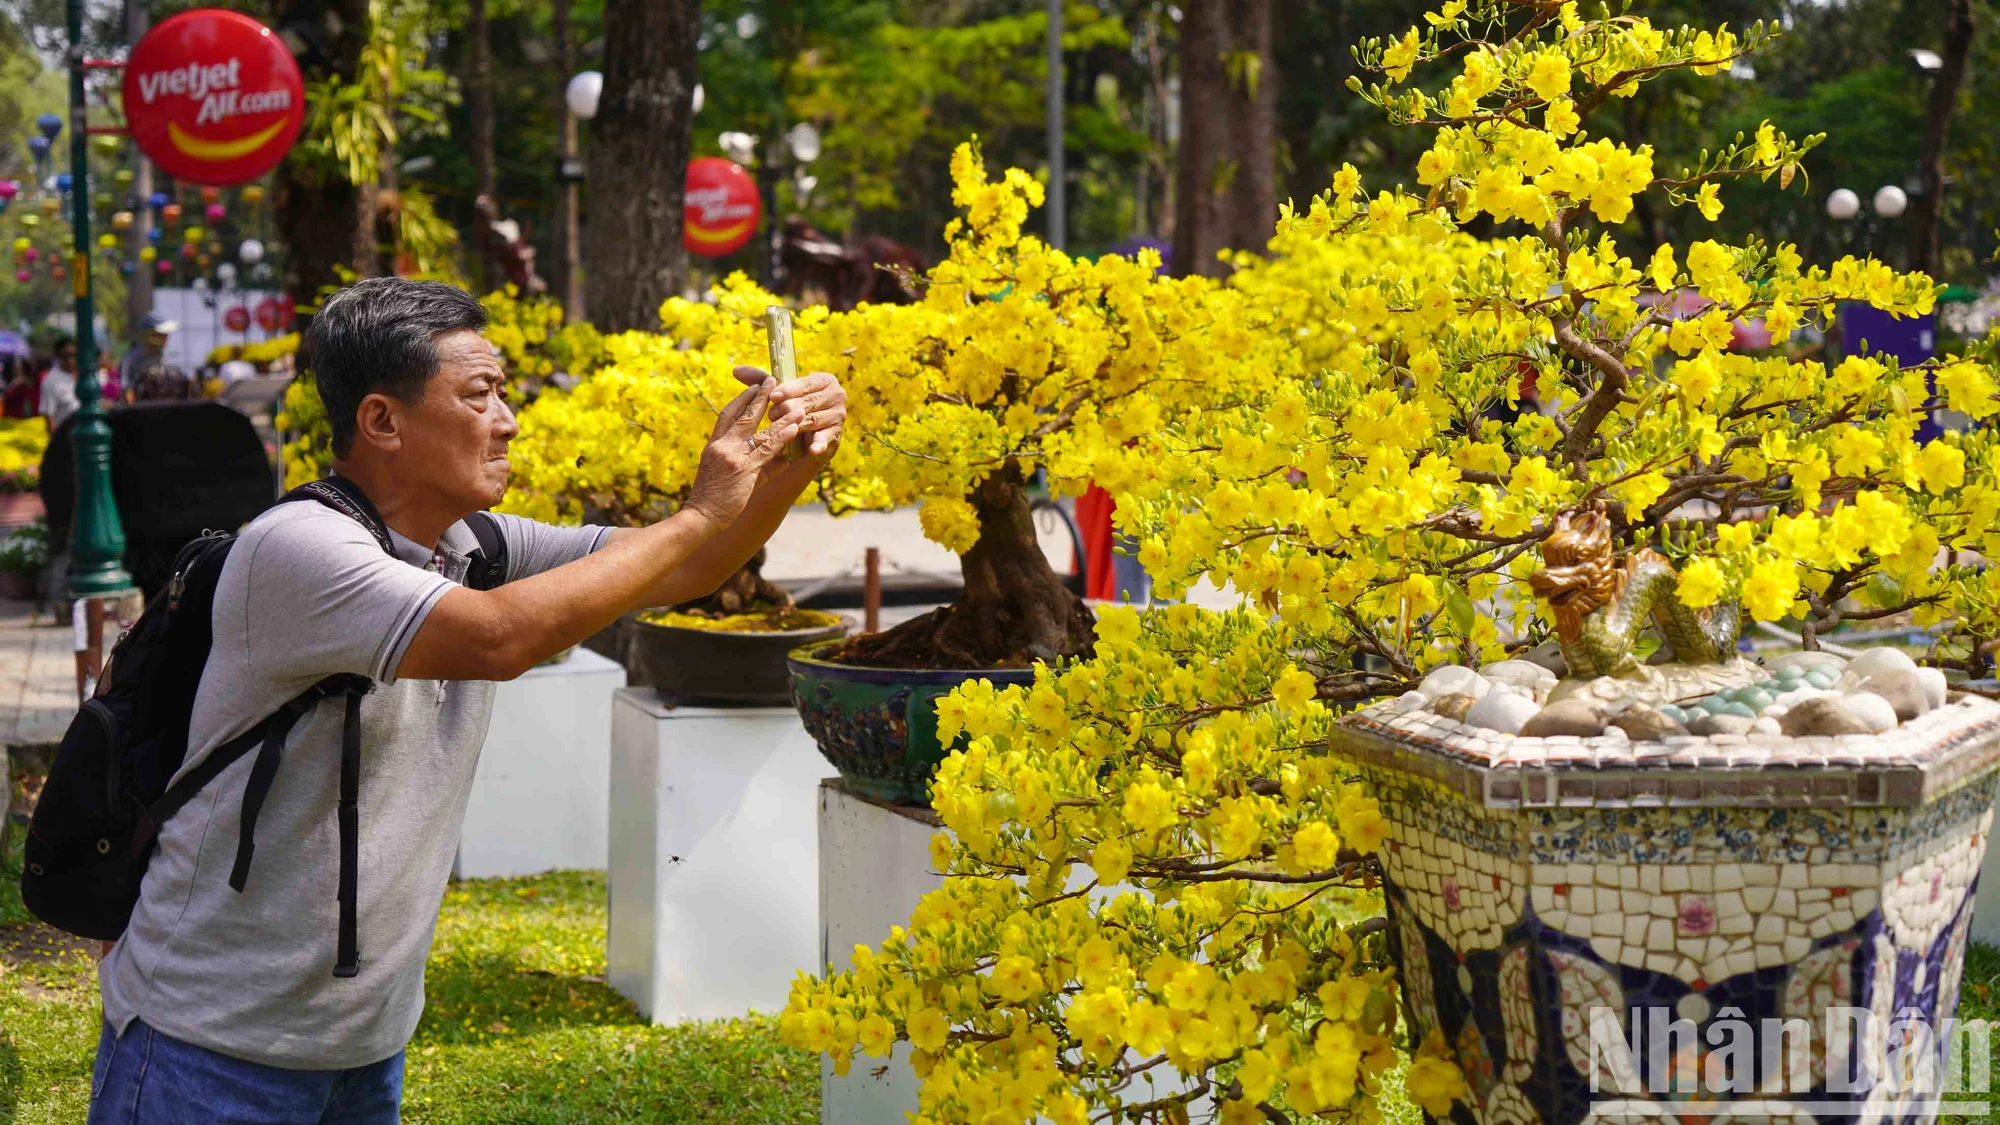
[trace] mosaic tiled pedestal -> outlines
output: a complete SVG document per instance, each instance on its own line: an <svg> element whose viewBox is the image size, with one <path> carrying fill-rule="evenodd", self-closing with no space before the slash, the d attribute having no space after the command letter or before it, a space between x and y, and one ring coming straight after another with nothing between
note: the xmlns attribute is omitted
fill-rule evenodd
<svg viewBox="0 0 2000 1125"><path fill-rule="evenodd" d="M1838 1075L1884 1074L1890 1019L1915 1013L1935 1026L1955 1012L1972 902L2000 775L2000 704L1962 698L1880 736L1801 738L1720 735L1635 743L1615 736L1523 738L1475 729L1436 714L1371 707L1341 723L1333 744L1364 775L1393 826L1383 853L1392 933L1416 1039L1438 1028L1464 1065L1474 1104L1453 1108L1460 1125L1574 1125L1586 1121L1781 1119L1803 1123L1928 1121L1937 1106L1862 1078L1842 1092ZM1778 1058L1777 1040L1755 1042L1748 1056L1711 1059L1720 1020L1811 1020L1810 1049ZM1597 1092L1589 1088L1591 1008L1608 1009L1626 1046L1599 1051ZM1828 1052L1827 1007L1867 1009L1866 1032ZM1703 1070L1755 1076L1755 1090L1717 1093L1672 1082ZM1679 1038L1646 1031L1687 1019Z"/></svg>

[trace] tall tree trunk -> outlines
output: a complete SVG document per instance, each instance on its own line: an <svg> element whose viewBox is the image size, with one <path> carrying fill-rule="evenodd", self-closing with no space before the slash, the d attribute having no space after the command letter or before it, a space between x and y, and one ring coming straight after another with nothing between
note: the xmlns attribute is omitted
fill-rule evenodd
<svg viewBox="0 0 2000 1125"><path fill-rule="evenodd" d="M475 173L475 194L493 197L496 193L497 179L494 144L495 115L488 12L486 0L468 0L468 15L466 29L468 40L466 102L469 120L469 142Z"/></svg>
<svg viewBox="0 0 2000 1125"><path fill-rule="evenodd" d="M1226 244L1232 248L1262 252L1273 235L1277 216L1276 147L1277 70L1273 64L1271 11L1274 0L1230 0L1227 26L1232 36L1232 51L1244 60L1230 86L1226 105L1229 116L1229 137L1237 170L1223 202Z"/></svg>
<svg viewBox="0 0 2000 1125"><path fill-rule="evenodd" d="M1225 248L1262 250L1271 236L1276 215L1276 76L1271 47L1271 0L1193 0L1184 7L1181 28L1181 131L1175 207L1174 274L1220 276L1228 271L1215 254Z"/></svg>
<svg viewBox="0 0 2000 1125"><path fill-rule="evenodd" d="M568 321L582 320L585 314L578 282L577 258L580 247L577 206L578 190L574 183L558 184L556 193L553 238L553 258L554 296L563 307ZM556 120L561 122L561 152L566 156L575 155L578 137L577 123L567 106L566 89L573 72L574 61L570 22L570 0L553 0L551 22L557 63Z"/></svg>
<svg viewBox="0 0 2000 1125"><path fill-rule="evenodd" d="M1949 124L1965 74L1969 50L1974 33L1974 20L1971 0L1950 0L1940 71L1933 76L1920 150L1920 173L1924 187L1911 206L1909 268L1937 277L1941 268L1940 229L1943 187L1943 160Z"/></svg>
<svg viewBox="0 0 2000 1125"><path fill-rule="evenodd" d="M683 214L700 14L700 0L608 0L604 14L604 88L592 132L588 170L593 206L588 233L587 301L597 326L607 331L655 328L661 302L680 292L686 273Z"/></svg>
<svg viewBox="0 0 2000 1125"><path fill-rule="evenodd" d="M297 305L315 306L323 290L341 284L337 266L366 277L375 273L375 185L353 185L337 174L324 174L296 159L287 159L279 168L273 197L277 231L285 246L285 288ZM278 0L274 13L279 27L297 26L316 30L323 36L321 50L302 60L306 80L336 75L349 83L356 79L370 27L368 0Z"/></svg>
<svg viewBox="0 0 2000 1125"><path fill-rule="evenodd" d="M1227 50L1224 0L1191 0L1184 6L1180 30L1180 132L1177 168L1172 272L1177 276L1219 275L1223 270L1215 255L1224 246L1220 201L1235 173L1228 151L1227 75L1224 56Z"/></svg>

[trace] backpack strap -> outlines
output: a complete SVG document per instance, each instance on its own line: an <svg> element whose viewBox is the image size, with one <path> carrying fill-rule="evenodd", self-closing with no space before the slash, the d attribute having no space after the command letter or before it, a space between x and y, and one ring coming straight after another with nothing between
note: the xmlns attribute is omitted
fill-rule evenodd
<svg viewBox="0 0 2000 1125"><path fill-rule="evenodd" d="M345 514L368 529L384 552L393 556L395 552L386 526L377 509L357 485L337 475L330 476L300 485L280 498L279 503L311 500Z"/></svg>
<svg viewBox="0 0 2000 1125"><path fill-rule="evenodd" d="M364 678L360 689L346 691L339 784L338 822L340 855L337 894L338 907L337 954L333 975L337 978L352 978L358 974L358 792L360 768L360 704L362 696L374 686Z"/></svg>
<svg viewBox="0 0 2000 1125"><path fill-rule="evenodd" d="M509 558L506 538L497 518L487 511L478 511L467 517L465 522L478 541L480 547L471 555L466 584L471 589L491 590L507 582Z"/></svg>

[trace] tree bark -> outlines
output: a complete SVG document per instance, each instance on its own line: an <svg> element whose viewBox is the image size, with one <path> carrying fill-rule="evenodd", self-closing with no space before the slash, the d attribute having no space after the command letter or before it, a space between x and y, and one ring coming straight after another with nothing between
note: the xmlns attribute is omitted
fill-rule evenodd
<svg viewBox="0 0 2000 1125"><path fill-rule="evenodd" d="M553 237L553 260L554 296L565 310L566 320L575 321L585 318L578 281L577 259L580 247L577 206L578 188L571 182L557 185ZM556 120L561 122L561 153L566 156L575 155L578 137L577 122L567 107L566 88L573 74L574 58L570 24L570 0L552 0L551 26L557 63Z"/></svg>
<svg viewBox="0 0 2000 1125"><path fill-rule="evenodd" d="M834 657L838 662L879 667L946 669L972 669L1030 666L1034 661L1086 656L1094 643L1093 616L1080 597L1066 587L1050 565L1038 542L1024 481L1017 469L1009 468L990 475L969 498L980 517L980 534L973 548L960 557L965 590L956 603L883 632L854 638Z"/></svg>
<svg viewBox="0 0 2000 1125"><path fill-rule="evenodd" d="M1228 269L1215 255L1224 248L1262 249L1271 236L1276 216L1276 75L1271 46L1271 0L1193 0L1184 7L1181 28L1181 132L1176 186L1173 272L1178 276L1222 276ZM1231 57L1237 60L1232 81Z"/></svg>
<svg viewBox="0 0 2000 1125"><path fill-rule="evenodd" d="M467 34L468 38L466 102L469 120L469 141L476 179L476 195L495 196L497 192L497 178L494 143L495 116L489 23L486 0L468 0Z"/></svg>
<svg viewBox="0 0 2000 1125"><path fill-rule="evenodd" d="M375 184L353 185L335 173L324 176L299 160L289 159L279 166L274 193L275 224L285 250L284 286L297 306L315 306L323 290L342 284L336 266L365 277L375 273ZM369 0L278 0L274 15L279 28L295 26L316 30L322 37L320 49L301 61L306 80L336 75L348 83L358 76L361 52L369 37Z"/></svg>
<svg viewBox="0 0 2000 1125"><path fill-rule="evenodd" d="M593 206L588 233L587 299L596 325L607 332L657 327L661 302L679 293L686 273L683 213L700 13L700 0L608 0L604 17L604 88L592 132L588 170Z"/></svg>
<svg viewBox="0 0 2000 1125"><path fill-rule="evenodd" d="M1940 71L1933 76L1920 150L1921 191L1911 203L1909 269L1937 277L1941 268L1940 223L1943 207L1943 160L1949 124L1966 71L1969 50L1974 33L1974 20L1971 0L1950 0Z"/></svg>
<svg viewBox="0 0 2000 1125"><path fill-rule="evenodd" d="M1235 170L1230 166L1227 136L1227 77L1224 60L1227 47L1224 0L1191 0L1184 6L1180 30L1180 132L1177 168L1172 272L1175 276L1218 275L1223 272L1215 254L1223 245L1219 185L1224 191Z"/></svg>

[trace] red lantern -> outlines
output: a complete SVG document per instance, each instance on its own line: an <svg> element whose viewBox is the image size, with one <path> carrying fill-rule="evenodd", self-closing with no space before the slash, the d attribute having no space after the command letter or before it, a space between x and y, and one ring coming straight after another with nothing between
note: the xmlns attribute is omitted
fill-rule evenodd
<svg viewBox="0 0 2000 1125"><path fill-rule="evenodd" d="M182 207L177 203L170 203L161 208L160 214L163 221L169 224L177 224L182 216Z"/></svg>
<svg viewBox="0 0 2000 1125"><path fill-rule="evenodd" d="M16 271L15 275L17 282L26 283L30 281L32 276L29 270L24 268Z"/></svg>
<svg viewBox="0 0 2000 1125"><path fill-rule="evenodd" d="M210 186L205 186L199 189L200 198L204 204L214 205L219 198L219 192L217 188Z"/></svg>
<svg viewBox="0 0 2000 1125"><path fill-rule="evenodd" d="M684 244L691 253L707 257L722 257L747 244L755 232L761 213L761 204L755 181L742 167L720 157L703 157L690 161L687 172L684 220Z"/></svg>
<svg viewBox="0 0 2000 1125"><path fill-rule="evenodd" d="M144 154L177 180L206 185L236 185L265 174L281 160L296 139L304 118L304 95L301 74L289 50L272 30L243 14L217 9L198 9L175 15L155 27L131 51L124 74L123 100L132 136ZM204 203L214 203L217 197L204 194Z"/></svg>
<svg viewBox="0 0 2000 1125"><path fill-rule="evenodd" d="M241 304L228 309L224 316L224 324L230 331L238 333L246 332L251 322L251 316L249 310Z"/></svg>
<svg viewBox="0 0 2000 1125"><path fill-rule="evenodd" d="M274 298L266 297L257 304L255 314L256 323L267 332L275 331L279 325L279 301Z"/></svg>

